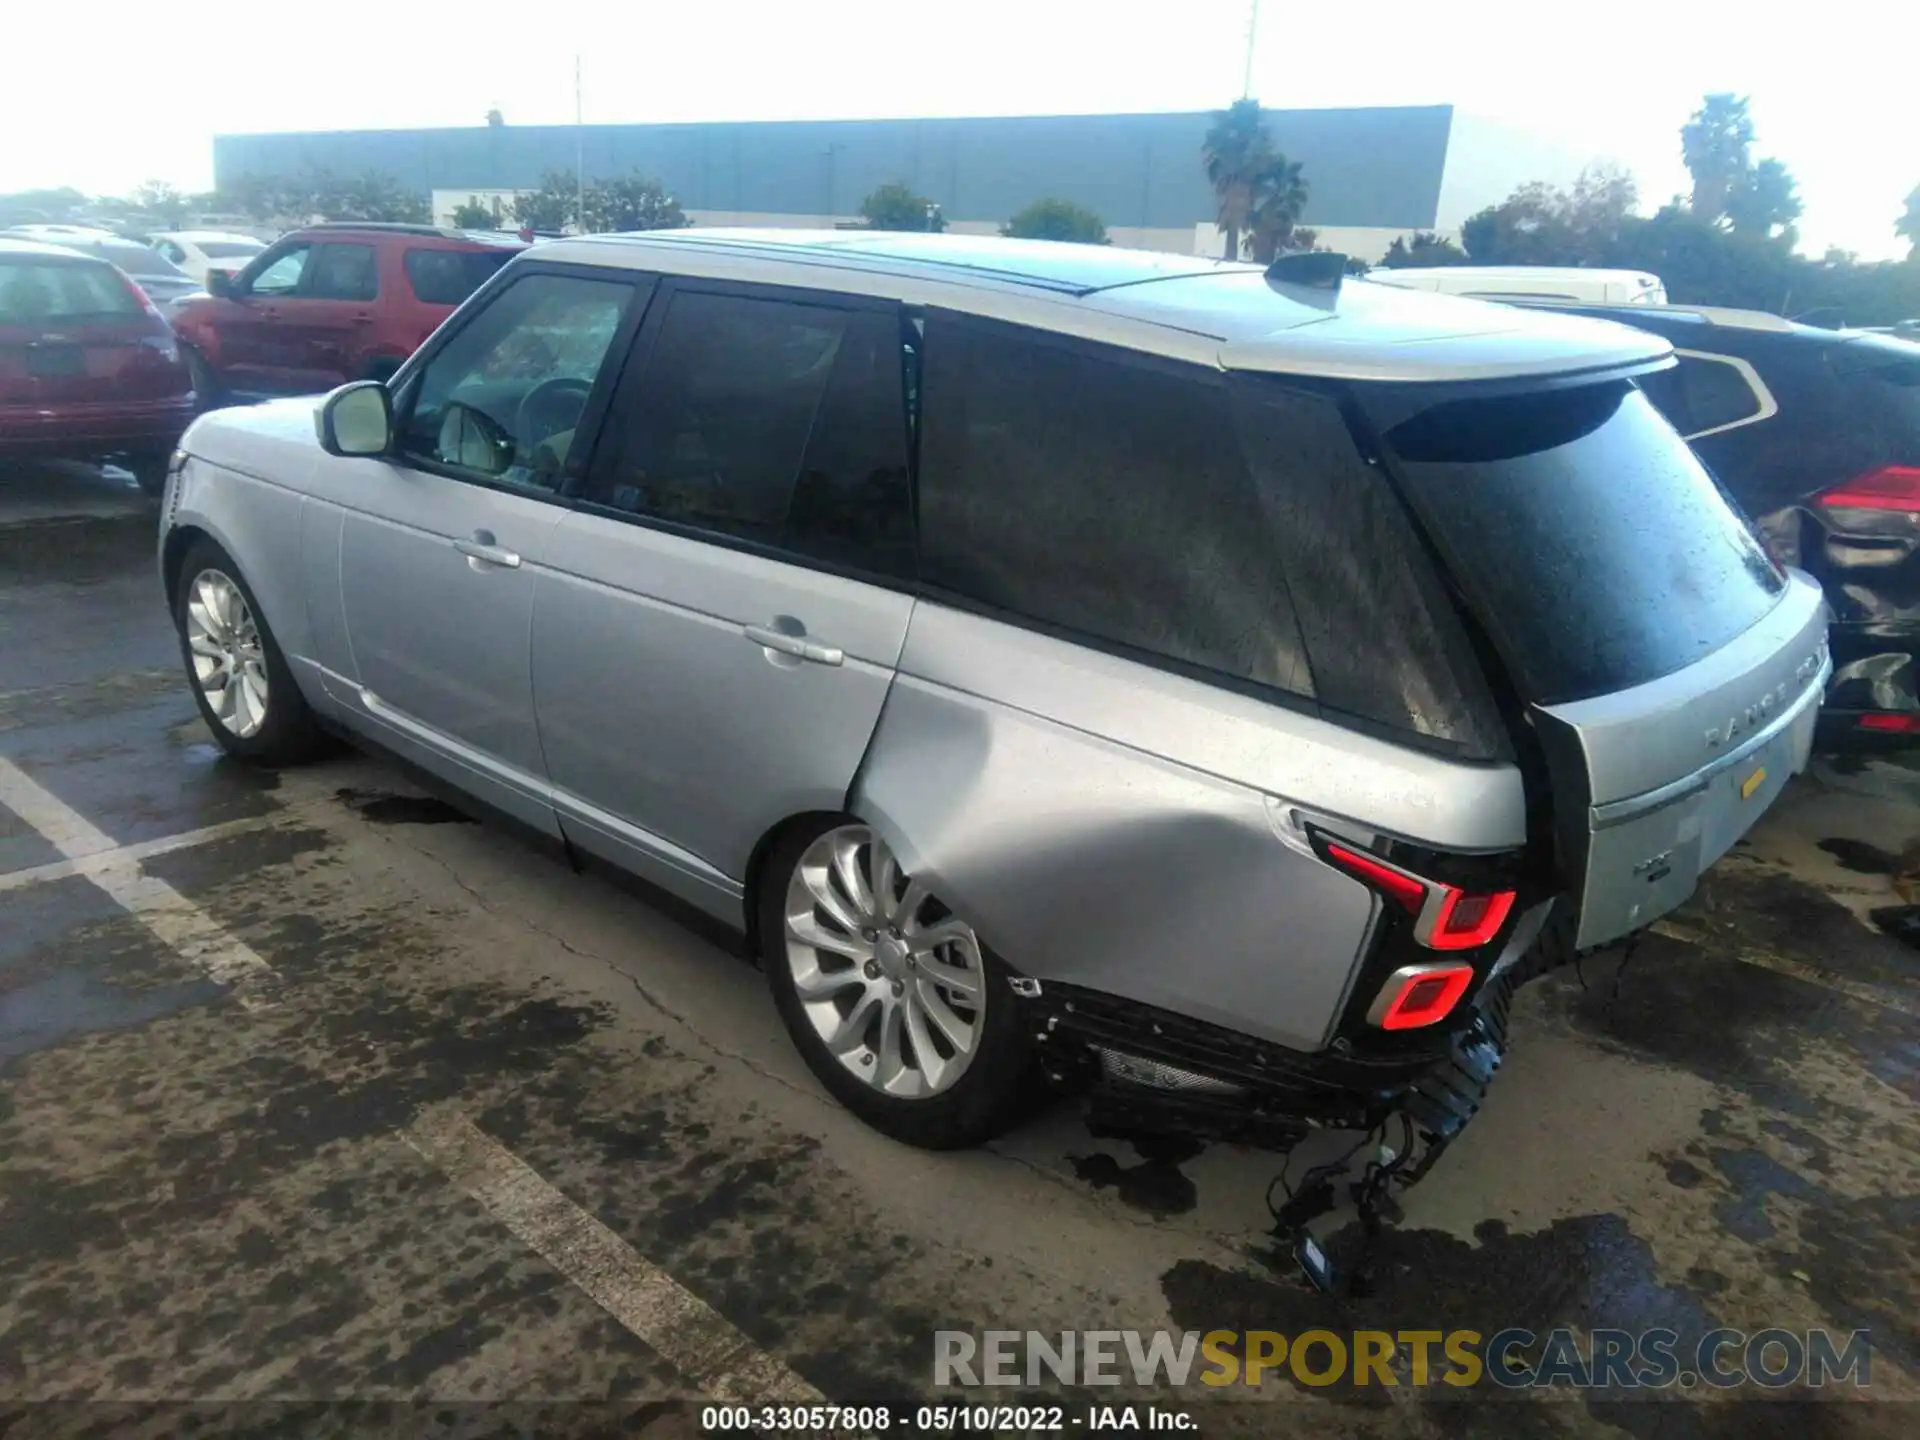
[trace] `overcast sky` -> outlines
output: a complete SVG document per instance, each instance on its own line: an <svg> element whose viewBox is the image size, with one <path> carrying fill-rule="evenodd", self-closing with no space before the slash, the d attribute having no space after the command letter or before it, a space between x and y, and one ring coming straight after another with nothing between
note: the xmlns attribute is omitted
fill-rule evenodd
<svg viewBox="0 0 1920 1440"><path fill-rule="evenodd" d="M0 191L64 184L110 194L155 177L195 190L209 186L214 132L473 125L497 102L510 123L569 123L574 117L573 55L583 50L587 121L620 122L1160 111L1216 108L1241 93L1247 0L944 0L734 0L730 4L624 5L606 0L251 6L167 12L102 0L87 7L18 3L0 28ZM1706 90L1751 94L1760 154L1781 157L1801 183L1803 248L1817 254L1833 243L1879 259L1906 253L1891 228L1906 193L1920 182L1920 0L1839 0L1790 8L1742 0L1662 0L1656 5L1577 5L1551 0L1371 0L1364 5L1264 0L1254 63L1254 93L1272 107L1442 103L1510 125L1562 168L1609 157L1635 172L1647 211L1685 187L1677 130Z"/></svg>

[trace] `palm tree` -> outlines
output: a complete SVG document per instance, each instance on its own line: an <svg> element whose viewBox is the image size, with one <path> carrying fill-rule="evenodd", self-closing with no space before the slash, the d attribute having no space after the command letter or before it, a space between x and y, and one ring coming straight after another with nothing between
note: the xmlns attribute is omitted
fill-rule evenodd
<svg viewBox="0 0 1920 1440"><path fill-rule="evenodd" d="M1247 97L1233 102L1225 111L1216 112L1203 142L1202 157L1207 178L1215 190L1218 204L1218 223L1225 235L1224 258L1238 259L1242 235L1252 220L1255 184L1273 152L1264 124L1263 114L1258 101Z"/></svg>
<svg viewBox="0 0 1920 1440"><path fill-rule="evenodd" d="M1298 162L1289 162L1283 154L1274 151L1253 179L1249 221L1252 258L1262 264L1270 264L1277 255L1287 248L1307 199L1308 191Z"/></svg>

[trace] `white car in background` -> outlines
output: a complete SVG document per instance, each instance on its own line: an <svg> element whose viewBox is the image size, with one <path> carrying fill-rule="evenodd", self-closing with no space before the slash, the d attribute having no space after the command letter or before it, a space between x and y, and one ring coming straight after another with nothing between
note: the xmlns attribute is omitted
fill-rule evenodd
<svg viewBox="0 0 1920 1440"><path fill-rule="evenodd" d="M185 231L152 234L149 238L149 244L204 287L210 269L236 273L267 247L265 242L244 234L208 231Z"/></svg>

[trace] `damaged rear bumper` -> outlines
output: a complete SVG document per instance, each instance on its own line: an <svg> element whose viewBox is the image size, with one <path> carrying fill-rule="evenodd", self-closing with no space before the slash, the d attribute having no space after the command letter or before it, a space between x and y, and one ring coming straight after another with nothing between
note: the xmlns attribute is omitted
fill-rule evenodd
<svg viewBox="0 0 1920 1440"><path fill-rule="evenodd" d="M1373 1054L1343 1041L1312 1055L1146 1004L1070 985L1021 979L1017 985L1027 1028L1051 1084L1086 1094L1093 1128L1121 1133L1173 1134L1286 1150L1315 1128L1372 1130L1397 1113L1405 1115L1428 1145L1447 1142L1477 1114L1506 1052L1508 1006L1516 983L1510 971L1487 980L1455 1026Z"/></svg>

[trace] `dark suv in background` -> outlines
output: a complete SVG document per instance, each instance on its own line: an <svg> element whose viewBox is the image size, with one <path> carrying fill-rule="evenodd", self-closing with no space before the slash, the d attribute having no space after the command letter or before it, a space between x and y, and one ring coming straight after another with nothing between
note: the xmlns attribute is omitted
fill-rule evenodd
<svg viewBox="0 0 1920 1440"><path fill-rule="evenodd" d="M178 304L171 315L204 404L325 391L352 380L387 378L462 301L524 245L515 237L419 226L343 222L311 226L283 236L236 275L208 274L209 295Z"/></svg>
<svg viewBox="0 0 1920 1440"><path fill-rule="evenodd" d="M1874 332L1814 328L1763 312L1705 307L1553 307L1623 323L1666 338L1675 346L1677 366L1637 380L1749 517L1777 560L1807 571L1821 582L1835 618L1829 634L1834 668L1816 743L1823 749L1880 749L1920 744L1920 345Z"/></svg>

